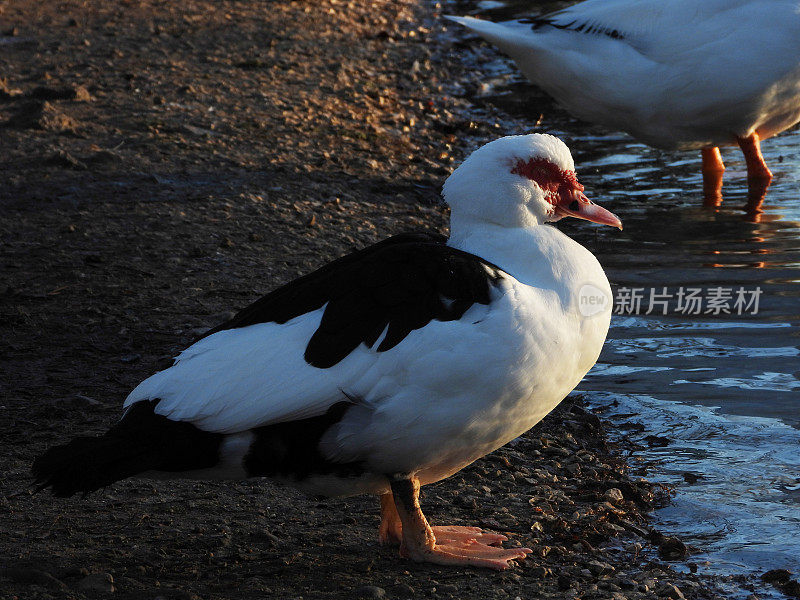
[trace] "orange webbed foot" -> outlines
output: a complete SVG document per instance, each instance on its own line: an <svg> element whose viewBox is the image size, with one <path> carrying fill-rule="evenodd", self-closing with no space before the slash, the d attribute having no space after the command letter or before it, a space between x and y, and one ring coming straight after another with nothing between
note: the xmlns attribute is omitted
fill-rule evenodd
<svg viewBox="0 0 800 600"><path fill-rule="evenodd" d="M400 520L402 541L400 551L401 555L418 562L429 562L442 565L463 566L474 566L502 570L510 567L510 561L523 559L532 551L527 548L503 548L498 545L508 538L501 534L485 531L477 527L455 526L442 526L430 527L419 506L419 482L416 478L392 480L394 506ZM383 522L391 522L392 518L387 506L382 512L384 516ZM382 510L385 505L382 496Z"/></svg>

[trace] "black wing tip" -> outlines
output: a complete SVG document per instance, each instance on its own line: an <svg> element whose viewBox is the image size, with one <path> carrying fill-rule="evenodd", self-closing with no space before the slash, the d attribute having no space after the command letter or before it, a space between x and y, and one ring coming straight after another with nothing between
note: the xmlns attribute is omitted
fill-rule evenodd
<svg viewBox="0 0 800 600"><path fill-rule="evenodd" d="M37 494L49 488L52 495L59 498L66 498L80 493L84 499L91 492L103 486L96 485L76 471L75 463L64 461L64 452L69 449L70 444L52 447L35 460L31 467L33 493Z"/></svg>
<svg viewBox="0 0 800 600"><path fill-rule="evenodd" d="M624 40L626 36L619 30L601 26L590 22L578 22L576 19L566 23L560 22L554 17L534 17L519 19L518 22L525 24L531 24L531 29L536 30L546 26L550 26L559 29L594 35L602 35L617 40Z"/></svg>

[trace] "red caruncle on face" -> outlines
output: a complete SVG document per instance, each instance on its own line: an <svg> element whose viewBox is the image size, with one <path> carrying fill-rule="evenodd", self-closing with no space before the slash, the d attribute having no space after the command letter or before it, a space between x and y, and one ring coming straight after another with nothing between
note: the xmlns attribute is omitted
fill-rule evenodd
<svg viewBox="0 0 800 600"><path fill-rule="evenodd" d="M543 190L546 200L554 205L567 196L572 194L576 191L584 191L584 186L579 183L575 172L571 170L563 170L551 162L543 158L533 158L526 160L518 159L510 173L521 175L533 181Z"/></svg>

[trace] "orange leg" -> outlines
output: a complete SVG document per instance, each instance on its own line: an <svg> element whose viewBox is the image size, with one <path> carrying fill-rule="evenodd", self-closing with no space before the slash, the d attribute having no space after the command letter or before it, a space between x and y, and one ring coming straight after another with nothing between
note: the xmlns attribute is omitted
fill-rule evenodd
<svg viewBox="0 0 800 600"><path fill-rule="evenodd" d="M760 150L760 139L758 133L754 133L746 138L737 138L738 143L744 155L747 167L748 175L748 179L754 179L771 181L772 175L764 160Z"/></svg>
<svg viewBox="0 0 800 600"><path fill-rule="evenodd" d="M702 160L702 171L704 175L707 173L721 173L725 171L725 167L721 157L721 154L718 147L712 147L710 148L704 148L701 150Z"/></svg>
<svg viewBox="0 0 800 600"><path fill-rule="evenodd" d="M402 524L391 492L380 496L382 518L379 530L379 540L381 544L402 544ZM507 539L504 535L486 532L476 527L454 526L432 526L431 529L434 533L435 538L440 541L463 539L474 539L489 545L498 544Z"/></svg>
<svg viewBox="0 0 800 600"><path fill-rule="evenodd" d="M381 522L379 530L379 540L381 544L398 544L402 542L402 525L391 493L380 495L381 509Z"/></svg>
<svg viewBox="0 0 800 600"><path fill-rule="evenodd" d="M431 528L421 510L419 503L420 481L413 477L408 479L392 479L391 484L395 508L402 525L401 555L408 557L417 562L430 562L443 565L470 566L486 567L501 570L509 567L509 561L524 558L532 551L527 548L507 549L490 545L506 540L504 535L483 532L480 528L449 526ZM384 504L382 496L382 509Z"/></svg>
<svg viewBox="0 0 800 600"><path fill-rule="evenodd" d="M715 207L720 205L722 201L722 184L723 174L725 167L718 147L704 148L701 150L702 160L702 168L705 205Z"/></svg>

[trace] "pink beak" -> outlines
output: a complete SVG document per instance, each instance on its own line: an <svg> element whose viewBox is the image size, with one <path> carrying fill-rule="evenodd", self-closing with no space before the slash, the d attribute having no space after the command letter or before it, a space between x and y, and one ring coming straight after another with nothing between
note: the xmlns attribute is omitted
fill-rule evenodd
<svg viewBox="0 0 800 600"><path fill-rule="evenodd" d="M622 230L622 222L616 215L598 205L594 204L581 190L574 189L567 193L562 193L559 200L555 205L555 213L559 218L568 216L587 220L595 223L612 226Z"/></svg>

